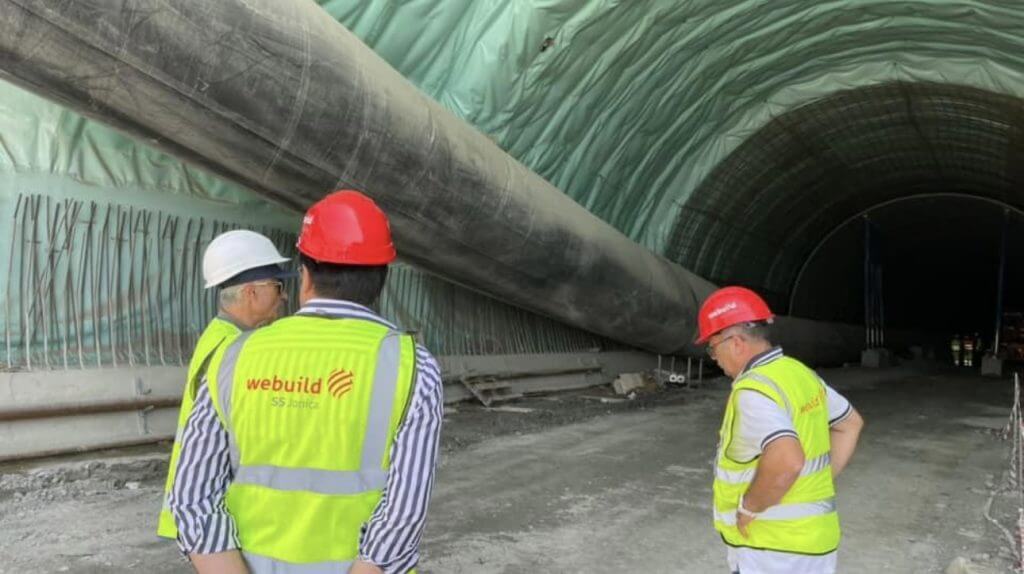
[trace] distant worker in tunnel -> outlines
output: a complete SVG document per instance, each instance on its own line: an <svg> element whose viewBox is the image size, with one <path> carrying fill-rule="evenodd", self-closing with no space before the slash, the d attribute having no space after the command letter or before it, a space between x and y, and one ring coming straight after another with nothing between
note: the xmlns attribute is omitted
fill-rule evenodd
<svg viewBox="0 0 1024 574"><path fill-rule="evenodd" d="M764 300L753 291L739 287L725 287L711 294L699 309L699 344L706 344L708 353L733 381L720 432L713 488L714 525L727 546L727 560L733 574L824 574L836 572L840 527L835 502L834 478L842 472L855 450L864 421L848 401L829 386L811 369L783 353L782 348L772 345L770 327L775 317Z"/></svg>
<svg viewBox="0 0 1024 574"><path fill-rule="evenodd" d="M217 350L209 364L182 439L181 460L169 503L179 530L179 544L199 573L344 572L351 574L405 573L415 568L435 472L443 408L441 378L437 362L428 351L372 309L384 289L389 264L397 257L387 217L371 199L356 191L335 191L308 209L296 244L300 254L300 311L266 327L243 333Z"/></svg>
<svg viewBox="0 0 1024 574"><path fill-rule="evenodd" d="M208 362L217 348L243 331L251 330L269 323L281 316L286 298L282 280L293 275L282 265L290 260L281 254L270 239L256 232L240 229L225 232L214 238L203 253L202 270L206 289L216 289L218 313L209 323L197 341L188 367L178 420L178 429L172 449L162 508L159 517L157 535L175 540L178 534L173 517L167 504L179 459L182 433L193 407L199 382L205 371Z"/></svg>

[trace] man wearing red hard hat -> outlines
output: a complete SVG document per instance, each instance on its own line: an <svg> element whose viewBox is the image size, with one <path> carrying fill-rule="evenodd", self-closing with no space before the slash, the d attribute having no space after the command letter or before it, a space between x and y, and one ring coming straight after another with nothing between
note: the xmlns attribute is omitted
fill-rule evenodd
<svg viewBox="0 0 1024 574"><path fill-rule="evenodd" d="M182 439L181 461L169 504L179 530L179 543L199 572L347 572L354 574L409 572L418 564L420 540L434 477L443 407L440 368L429 352L371 309L382 292L389 265L396 257L387 217L373 201L359 192L345 190L330 194L307 210L297 244L301 265L298 313L257 330L245 332L219 349L210 362Z"/></svg>
<svg viewBox="0 0 1024 574"><path fill-rule="evenodd" d="M725 287L711 294L699 309L699 344L707 344L707 352L733 381L720 433L713 489L715 527L727 546L727 560L733 574L825 574L835 572L840 532L833 479L845 468L856 448L863 421L847 400L829 386L812 370L771 343L770 327L775 317L764 300L753 291L740 287Z"/></svg>

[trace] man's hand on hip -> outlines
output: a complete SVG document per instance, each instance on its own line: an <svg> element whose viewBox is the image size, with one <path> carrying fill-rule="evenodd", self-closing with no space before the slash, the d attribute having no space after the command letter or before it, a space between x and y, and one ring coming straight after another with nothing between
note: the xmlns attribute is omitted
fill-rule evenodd
<svg viewBox="0 0 1024 574"><path fill-rule="evenodd" d="M747 529L748 525L755 520L755 517L745 514L741 513L737 511L737 527L740 533L744 538L748 538L749 536Z"/></svg>

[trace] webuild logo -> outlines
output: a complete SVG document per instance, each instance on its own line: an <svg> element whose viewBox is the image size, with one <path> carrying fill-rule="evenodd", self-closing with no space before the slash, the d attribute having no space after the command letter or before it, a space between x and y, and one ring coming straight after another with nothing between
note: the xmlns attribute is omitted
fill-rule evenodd
<svg viewBox="0 0 1024 574"><path fill-rule="evenodd" d="M262 391L295 395L316 396L321 394L325 391L324 387L325 383L324 378L300 377L293 379L283 379L275 375L270 378L249 378L246 382L246 390L251 391ZM354 376L351 372L341 369L337 369L329 374L326 380L326 392L335 398L339 398L351 390L353 386Z"/></svg>
<svg viewBox="0 0 1024 574"><path fill-rule="evenodd" d="M354 375L350 372L343 370L337 370L332 372L328 379L328 390L333 397L338 398L350 391L353 385Z"/></svg>

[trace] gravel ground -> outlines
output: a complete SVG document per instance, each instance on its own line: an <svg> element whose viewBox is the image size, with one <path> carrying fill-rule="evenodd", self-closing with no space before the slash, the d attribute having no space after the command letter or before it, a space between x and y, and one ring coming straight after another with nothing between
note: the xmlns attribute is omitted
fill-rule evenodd
<svg viewBox="0 0 1024 574"><path fill-rule="evenodd" d="M155 537L155 522L165 477L170 444L113 450L0 465L0 574L35 572L72 572L93 573L148 572L157 574L190 571L173 544ZM489 409L477 404L463 403L447 407L442 442L443 458L499 435L517 436L621 412L647 410L657 405L684 403L688 392L677 388L659 389L653 385L637 393L633 400L616 396L609 386L519 399L511 405L513 409L530 409L529 413Z"/></svg>
<svg viewBox="0 0 1024 574"><path fill-rule="evenodd" d="M710 460L727 385L721 379L700 390L646 388L632 400L616 397L609 386L521 399L492 410L468 402L446 408L440 469L425 538L420 572L514 573L519 572L721 572L721 546L708 523ZM984 518L986 507L1003 526L1014 523L1016 506L1005 463L1009 443L1001 438L1010 396L1007 383L957 375L916 376L901 370L871 371L844 368L825 375L863 411L869 424L860 452L839 486L846 540L840 557L844 572L941 572L957 557L979 572L1011 572L1011 551L1001 531ZM142 572L161 574L190 571L172 543L154 537L169 444L0 465L0 574L47 572L119 573Z"/></svg>

